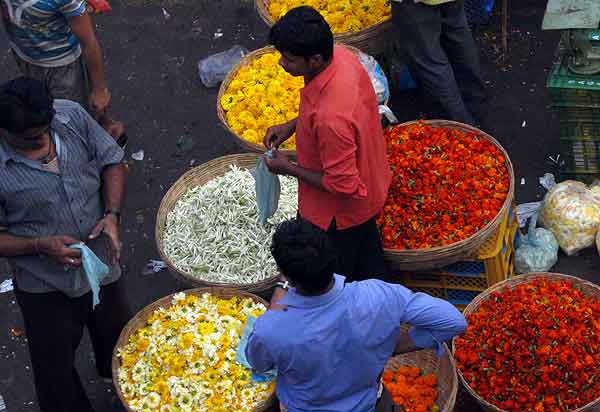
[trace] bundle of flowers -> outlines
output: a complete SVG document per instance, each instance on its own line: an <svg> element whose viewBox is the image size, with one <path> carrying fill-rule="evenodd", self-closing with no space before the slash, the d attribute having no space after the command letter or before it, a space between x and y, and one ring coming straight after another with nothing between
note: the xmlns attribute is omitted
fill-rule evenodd
<svg viewBox="0 0 600 412"><path fill-rule="evenodd" d="M431 374L427 375L423 374L420 368L405 366L399 368L395 371L387 370L383 373L382 378L383 383L392 398L393 402L400 407L403 412L435 412L439 411L439 407L436 403L438 396L436 375Z"/></svg>
<svg viewBox="0 0 600 412"><path fill-rule="evenodd" d="M144 326L131 335L128 344L118 349L117 355L121 362L117 378L119 386L129 409L138 412L211 412L252 411L256 405L268 398L274 389L274 383L257 383L251 380L251 371L236 362L236 351L248 316L258 316L266 310L265 306L248 298L222 299L207 293L199 296L177 293L173 298L170 308L160 308L153 312Z"/></svg>
<svg viewBox="0 0 600 412"><path fill-rule="evenodd" d="M278 63L281 54L274 51L262 55L238 70L220 101L221 106L226 113L226 121L229 126L237 135L250 142L261 145L268 127L284 123L297 117L300 100L300 90L304 85L303 76L296 77L289 75ZM294 136L281 146L285 149L295 149L295 136Z"/></svg>
<svg viewBox="0 0 600 412"><path fill-rule="evenodd" d="M290 177L280 177L281 193L277 212L263 225L259 224L259 213L256 197L255 180L249 170L232 166L228 172L212 179L203 185L192 188L182 195L168 215L162 242L165 253L176 268L201 280L213 282L233 284L252 284L266 279L277 273L277 267L269 249L271 239L277 224L296 215L298 186L296 180Z"/></svg>
<svg viewBox="0 0 600 412"><path fill-rule="evenodd" d="M268 10L271 17L275 21L284 16L289 10L303 5L307 5L312 7L320 12L330 26L333 33L355 32L379 23L391 17L391 4L390 0L345 0L341 1L327 0L270 0Z"/></svg>
<svg viewBox="0 0 600 412"><path fill-rule="evenodd" d="M536 279L529 282L491 294L473 313L467 316L468 328L465 334L455 340L455 358L466 382L480 396L489 403L503 410L511 412L566 412L584 406L600 397L600 306L600 299L586 295L566 281L553 279Z"/></svg>
<svg viewBox="0 0 600 412"><path fill-rule="evenodd" d="M498 213L504 204L510 185L510 179L503 154L491 141L475 133L444 127L436 127L420 122L406 126L397 126L386 129L385 136L393 179L386 202L378 219L384 247L397 250L424 249L448 245L468 238L486 226Z"/></svg>

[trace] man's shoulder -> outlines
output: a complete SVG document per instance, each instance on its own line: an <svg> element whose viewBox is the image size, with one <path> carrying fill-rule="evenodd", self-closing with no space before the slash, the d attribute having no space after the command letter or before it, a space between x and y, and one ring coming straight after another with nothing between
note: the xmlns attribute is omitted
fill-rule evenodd
<svg viewBox="0 0 600 412"><path fill-rule="evenodd" d="M286 336L285 330L292 324L286 311L274 311L268 310L256 320L254 327L254 334L263 342L267 344L276 344L281 342Z"/></svg>
<svg viewBox="0 0 600 412"><path fill-rule="evenodd" d="M55 110L56 114L55 119L60 122L64 124L74 121L78 124L82 124L86 122L86 112L84 108L78 103L73 101L61 99L55 99L53 106Z"/></svg>

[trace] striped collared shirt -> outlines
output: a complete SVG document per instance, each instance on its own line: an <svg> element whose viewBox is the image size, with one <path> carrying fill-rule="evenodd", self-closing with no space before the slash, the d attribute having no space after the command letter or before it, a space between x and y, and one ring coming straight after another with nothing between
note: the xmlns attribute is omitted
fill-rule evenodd
<svg viewBox="0 0 600 412"><path fill-rule="evenodd" d="M55 100L56 114L51 124L51 134L55 139L59 166L59 170L50 170L39 162L31 160L19 155L4 140L0 138L0 226L6 227L8 234L22 237L69 236L86 242L92 229L103 216L104 208L101 196L101 175L104 168L122 161L124 154L116 143L89 115L79 104L65 100ZM9 259L19 289L27 292L40 293L59 290L72 297L81 296L90 290L82 269L65 271L64 267L47 256L20 256ZM100 239L87 244L103 261L107 262L108 250L107 239L103 235ZM105 283L115 280L121 274L117 265Z"/></svg>
<svg viewBox="0 0 600 412"><path fill-rule="evenodd" d="M26 62L43 67L62 67L74 62L81 54L81 48L69 25L68 18L82 15L86 10L86 0L0 0L0 13L12 48L17 55Z"/></svg>

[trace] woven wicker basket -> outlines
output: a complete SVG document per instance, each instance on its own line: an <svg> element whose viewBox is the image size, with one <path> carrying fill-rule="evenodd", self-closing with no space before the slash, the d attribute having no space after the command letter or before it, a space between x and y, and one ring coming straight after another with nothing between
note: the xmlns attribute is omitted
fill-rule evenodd
<svg viewBox="0 0 600 412"><path fill-rule="evenodd" d="M396 356L390 359L386 365L386 369L396 371L399 367L404 366L417 367L421 369L424 374L434 374L438 382L438 398L437 402L441 412L450 412L454 410L458 389L458 380L456 368L453 358L450 354L449 348L444 343L444 354L439 358L434 350L422 350L401 355Z"/></svg>
<svg viewBox="0 0 600 412"><path fill-rule="evenodd" d="M127 324L122 331L113 352L112 361L112 369L113 383L118 396L128 412L133 412L129 406L121 390L118 380L118 371L121 364L117 355L119 348L123 347L129 342L129 338L138 330L146 325L147 320L153 312L160 308L170 308L174 293L158 300L139 311ZM206 293L222 298L228 299L237 296L245 298L250 298L257 302L261 303L268 307L268 302L259 297L249 293L229 288L209 287L186 290L185 294L200 296ZM252 412L261 412L269 410L275 404L276 400L275 392L273 391L267 400L257 405Z"/></svg>
<svg viewBox="0 0 600 412"><path fill-rule="evenodd" d="M502 153L505 159L510 182L507 196L502 207L494 219L478 232L468 238L450 245L426 249L402 250L384 249L384 257L389 269L393 271L407 271L437 269L465 259L475 255L480 246L491 236L495 233L509 211L514 197L514 174L513 167L507 152L493 137L474 127L462 123L444 120L430 120L425 123L431 126L456 129L466 132L474 132L492 142ZM417 122L416 121L401 124L400 126L407 126Z"/></svg>
<svg viewBox="0 0 600 412"><path fill-rule="evenodd" d="M334 33L334 41L355 47L366 53L374 56L381 55L386 50L387 44L391 40L392 25L392 21L390 17L389 19L355 32L350 32ZM275 23L268 11L270 0L255 0L255 6L262 20L270 27Z"/></svg>
<svg viewBox="0 0 600 412"><path fill-rule="evenodd" d="M278 279L278 274L259 282L247 284L229 284L205 281L191 275L176 268L164 251L163 244L163 238L166 227L167 216L181 197L190 189L203 185L214 178L223 175L230 170L232 164L244 169L254 168L260 155L252 153L246 154L237 154L225 156L214 159L188 171L177 180L162 199L157 215L155 229L155 235L156 245L162 260L163 260L172 274L181 281L194 287L202 287L207 286L214 287L233 288L259 294L263 293L274 287Z"/></svg>
<svg viewBox="0 0 600 412"><path fill-rule="evenodd" d="M216 104L217 108L217 114L219 119L224 126L235 138L240 145L246 150L252 153L264 153L267 149L261 144L255 144L244 139L233 130L229 125L226 119L226 113L221 104L221 97L225 94L231 83L234 79L239 69L251 63L265 54L272 53L277 50L271 46L267 46L253 51L242 58L230 71L220 86ZM349 45L343 44L343 46L358 54L359 50ZM281 150L282 152L294 154L296 150Z"/></svg>
<svg viewBox="0 0 600 412"><path fill-rule="evenodd" d="M558 280L567 281L586 295L594 296L600 298L600 286L585 280L572 276L555 273L531 273L529 274L516 276L508 279L496 284L480 294L464 309L463 314L466 316L475 312L482 302L488 299L491 294L495 292L499 292L507 288L513 288L519 285L529 283L536 279ZM506 412L485 400L474 391L467 382L458 368L458 374L462 384L473 398L479 403L484 410L491 412ZM571 412L600 412L600 397L594 401L580 408L570 411ZM453 355L455 351L455 340L453 340L452 348Z"/></svg>

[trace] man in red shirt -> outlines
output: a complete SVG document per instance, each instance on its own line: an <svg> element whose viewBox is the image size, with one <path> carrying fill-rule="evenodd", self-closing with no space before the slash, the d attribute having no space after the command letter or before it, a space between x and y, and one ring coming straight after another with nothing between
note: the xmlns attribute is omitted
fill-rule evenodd
<svg viewBox="0 0 600 412"><path fill-rule="evenodd" d="M328 232L338 250L338 273L355 280L381 275L385 273L382 244L375 219L386 199L391 177L376 96L369 76L353 52L341 46L335 46L330 28L322 16L311 7L303 6L291 10L272 27L269 40L281 54L280 64L291 76L304 76L305 86L302 91L298 118L284 124L271 127L264 138L265 147L275 148L296 133L297 164L291 162L289 157L274 150L274 157L266 160L271 172L297 177L299 181L299 216Z"/></svg>

